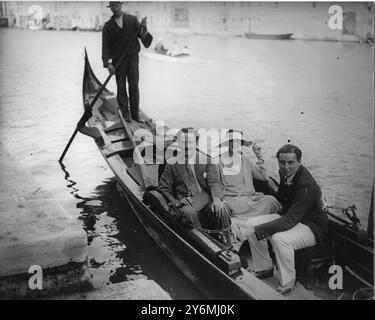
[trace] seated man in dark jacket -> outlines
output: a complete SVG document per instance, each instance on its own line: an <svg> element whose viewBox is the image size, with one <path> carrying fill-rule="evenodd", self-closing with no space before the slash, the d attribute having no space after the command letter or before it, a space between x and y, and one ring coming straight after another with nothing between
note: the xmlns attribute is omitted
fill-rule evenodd
<svg viewBox="0 0 375 320"><path fill-rule="evenodd" d="M306 168L301 163L302 152L298 147L288 144L280 148L277 153L280 171L280 185L278 190L277 197L282 206L280 214L263 215L249 219L248 223L249 227L248 231L251 250L253 257L255 273L259 278L273 275L273 266L267 248L266 238L269 238L273 246L277 262L281 275L281 283L277 290L283 294L289 293L295 286L296 274L294 256L294 251L303 248L317 245L324 238L328 228L328 216L323 210L322 195L320 187Z"/></svg>
<svg viewBox="0 0 375 320"><path fill-rule="evenodd" d="M159 182L159 188L169 199L172 205L179 209L182 215L191 225L200 227L202 222L207 226L214 229L230 228L230 219L225 209L223 201L223 190L219 174L219 169L217 165L206 163L199 163L199 158L196 152L196 140L198 137L197 133L194 129L184 128L178 134L179 148L182 153L180 160L173 164L167 163ZM196 198L200 198L200 208L194 202ZM206 199L202 201L202 193L205 193Z"/></svg>

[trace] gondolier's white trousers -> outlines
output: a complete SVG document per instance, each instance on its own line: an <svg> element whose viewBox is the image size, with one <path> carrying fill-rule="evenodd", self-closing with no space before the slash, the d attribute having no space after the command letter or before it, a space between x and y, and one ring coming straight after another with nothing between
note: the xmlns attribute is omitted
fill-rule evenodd
<svg viewBox="0 0 375 320"><path fill-rule="evenodd" d="M271 243L274 249L276 259L281 276L281 284L283 286L296 279L295 260L295 251L307 247L314 246L317 244L315 236L309 227L299 222L296 226L286 231L273 234L270 238ZM269 255L267 241L266 239L258 241L254 233L248 237L255 271L269 270L273 268L272 261ZM280 218L280 215L276 214L269 214L250 218L247 223L256 226Z"/></svg>

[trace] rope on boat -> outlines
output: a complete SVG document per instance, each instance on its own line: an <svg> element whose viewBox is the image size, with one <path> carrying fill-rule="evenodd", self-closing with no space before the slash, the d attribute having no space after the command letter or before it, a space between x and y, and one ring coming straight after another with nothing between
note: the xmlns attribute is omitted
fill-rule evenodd
<svg viewBox="0 0 375 320"><path fill-rule="evenodd" d="M210 235L212 234L217 234L221 235L222 240L219 245L226 247L225 248L217 252L217 256L218 255L223 252L234 249L234 245L238 243L242 243L244 241L240 240L235 240L236 238L231 228L231 227L219 229L208 229L196 226L192 226L196 229L210 237L213 241L218 241ZM229 235L228 240L225 236L226 232ZM226 243L223 242L225 241Z"/></svg>
<svg viewBox="0 0 375 320"><path fill-rule="evenodd" d="M345 265L344 267L349 273L360 281L364 284L368 286L358 289L354 292L352 296L352 300L357 300L357 298L358 294L363 293L361 294L365 293L364 295L367 297L366 300L372 300L374 297L373 289L373 285L372 285L357 274L347 266Z"/></svg>
<svg viewBox="0 0 375 320"><path fill-rule="evenodd" d="M353 229L358 230L360 229L360 224L361 226L360 220L356 214L357 208L355 204L353 204L353 205L346 208L339 207L335 206L326 206L327 209L331 209L338 210L347 217L350 221L348 223L349 225L351 221L351 225Z"/></svg>
<svg viewBox="0 0 375 320"><path fill-rule="evenodd" d="M357 274L347 266L345 264L344 268L353 276L359 280L370 288L373 289L373 285L372 285Z"/></svg>
<svg viewBox="0 0 375 320"><path fill-rule="evenodd" d="M365 299L368 300L374 300L373 289L366 287L365 288L361 288L355 291L352 296L352 300L358 300L357 297L357 295L361 293L367 297L369 297Z"/></svg>

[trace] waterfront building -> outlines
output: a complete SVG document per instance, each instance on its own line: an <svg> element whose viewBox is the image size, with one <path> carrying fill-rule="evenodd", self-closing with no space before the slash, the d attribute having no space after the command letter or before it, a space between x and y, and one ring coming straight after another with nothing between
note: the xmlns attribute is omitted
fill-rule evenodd
<svg viewBox="0 0 375 320"><path fill-rule="evenodd" d="M359 41L363 42L372 41L374 34L373 18L374 14L374 6L372 2L353 3L305 2L300 3L286 2L183 2L145 2L129 1L124 6L124 10L139 17L147 16L150 29L157 33L175 33L221 35L242 35L246 32L266 34L274 34L293 33L293 37L299 39L349 41ZM108 2L75 2L21 1L11 2L0 2L0 15L2 24L22 28L32 28L37 29L46 28L47 25L60 30L100 30L112 14L107 7ZM342 10L342 28L332 29L329 24L329 20L332 15L328 9L333 5L338 5Z"/></svg>

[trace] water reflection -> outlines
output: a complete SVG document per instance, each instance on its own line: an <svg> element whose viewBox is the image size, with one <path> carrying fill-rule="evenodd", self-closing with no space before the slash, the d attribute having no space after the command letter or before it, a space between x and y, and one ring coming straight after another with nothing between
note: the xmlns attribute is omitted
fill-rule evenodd
<svg viewBox="0 0 375 320"><path fill-rule="evenodd" d="M79 191L78 189L74 187L77 183L77 182L73 180L70 176L70 174L66 169L65 165L64 164L59 162L60 165L62 170L64 173L65 174L64 179L70 183L66 186L71 189L73 190L69 192L74 195L75 198L84 200L85 201L89 200L80 196L79 197L78 191Z"/></svg>
<svg viewBox="0 0 375 320"><path fill-rule="evenodd" d="M92 197L84 197L80 196L76 181L71 177L66 167L62 164L61 169L63 170L69 191L76 199L81 200L76 203L77 208L81 210L79 220L88 237L88 272L91 278L91 282L94 287L100 287L104 285L143 278L154 280L175 299L205 299L194 286L180 273L148 235L133 213L125 197L119 192L115 178L106 179L103 183L95 188ZM157 266L154 261L158 261Z"/></svg>

